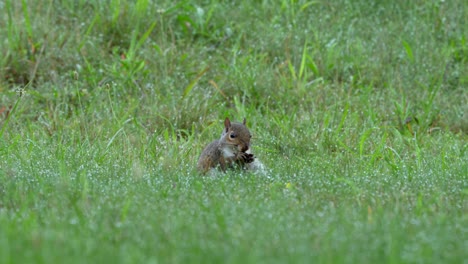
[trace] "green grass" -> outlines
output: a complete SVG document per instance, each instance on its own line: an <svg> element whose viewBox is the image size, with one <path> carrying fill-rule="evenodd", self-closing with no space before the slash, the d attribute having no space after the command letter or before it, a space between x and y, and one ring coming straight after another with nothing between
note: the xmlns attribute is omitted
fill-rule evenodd
<svg viewBox="0 0 468 264"><path fill-rule="evenodd" d="M0 263L412 263L466 263L468 234L468 44L468 6L462 1L292 1L155 1L140 0L84 1L7 1L0 2L0 133ZM196 160L205 145L219 136L225 116L237 121L245 117L253 133L253 151L268 169L266 175L233 172L217 177L203 177L196 172Z"/></svg>

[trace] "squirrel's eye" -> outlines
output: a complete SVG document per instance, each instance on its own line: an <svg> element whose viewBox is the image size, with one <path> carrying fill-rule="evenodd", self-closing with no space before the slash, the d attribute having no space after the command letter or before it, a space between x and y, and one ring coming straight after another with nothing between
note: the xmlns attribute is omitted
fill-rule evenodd
<svg viewBox="0 0 468 264"><path fill-rule="evenodd" d="M231 139L235 138L237 136L233 133L231 133L230 136Z"/></svg>

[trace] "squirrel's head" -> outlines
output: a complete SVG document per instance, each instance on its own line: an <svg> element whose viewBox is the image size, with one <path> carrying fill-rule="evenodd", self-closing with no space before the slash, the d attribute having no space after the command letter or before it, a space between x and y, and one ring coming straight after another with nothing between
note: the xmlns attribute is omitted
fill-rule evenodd
<svg viewBox="0 0 468 264"><path fill-rule="evenodd" d="M222 136L225 140L226 144L228 144L236 147L239 152L246 152L250 147L250 140L252 136L250 132L246 126L246 119L244 118L242 123L232 122L226 117L224 124L224 128Z"/></svg>

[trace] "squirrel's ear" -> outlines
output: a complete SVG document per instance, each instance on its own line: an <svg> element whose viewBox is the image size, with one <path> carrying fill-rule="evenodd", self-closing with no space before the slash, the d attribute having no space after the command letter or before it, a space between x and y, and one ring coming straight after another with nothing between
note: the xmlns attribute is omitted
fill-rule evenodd
<svg viewBox="0 0 468 264"><path fill-rule="evenodd" d="M224 122L225 130L227 132L231 126L231 123L228 117L227 116Z"/></svg>
<svg viewBox="0 0 468 264"><path fill-rule="evenodd" d="M243 125L246 125L246 118L244 117L243 121Z"/></svg>

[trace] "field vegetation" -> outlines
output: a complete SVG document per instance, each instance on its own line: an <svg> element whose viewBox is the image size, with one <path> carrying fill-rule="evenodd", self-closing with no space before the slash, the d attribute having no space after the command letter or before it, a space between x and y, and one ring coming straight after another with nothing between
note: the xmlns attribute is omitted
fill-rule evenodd
<svg viewBox="0 0 468 264"><path fill-rule="evenodd" d="M0 255L1 263L467 263L468 185L468 5L463 1L368 1L364 0L308 1L299 0L263 1L74 0L22 1L0 0ZM253 136L253 151L266 167L265 173L232 172L204 178L195 170L198 156L205 145L219 137L226 116L238 121L246 117Z"/></svg>

